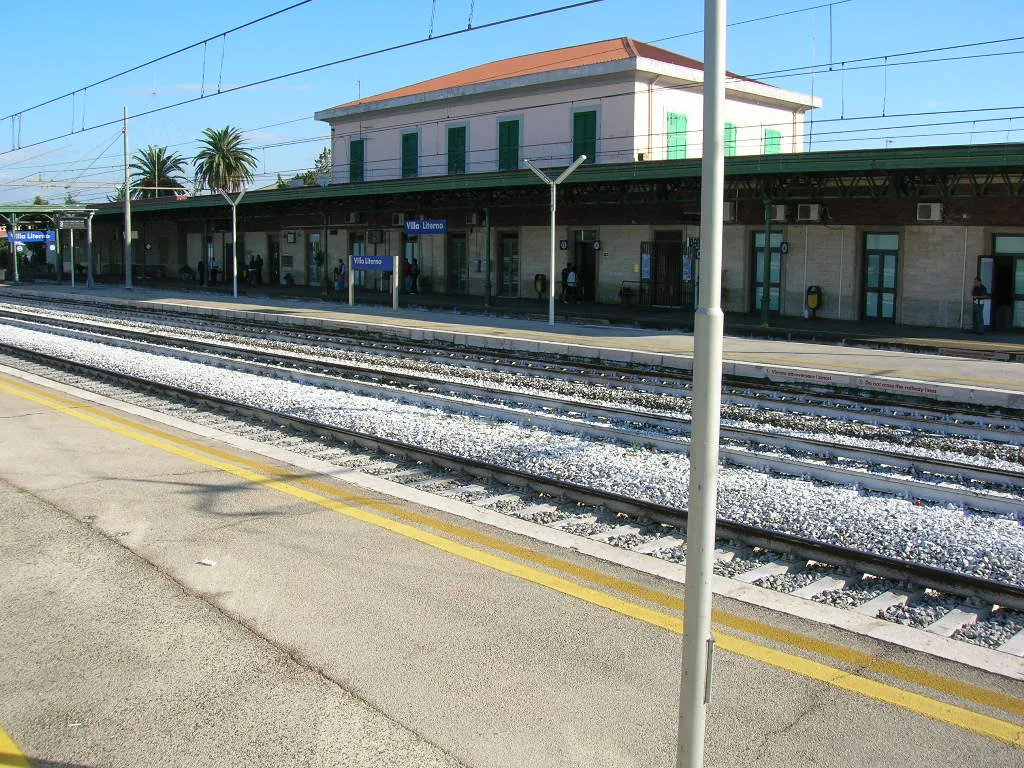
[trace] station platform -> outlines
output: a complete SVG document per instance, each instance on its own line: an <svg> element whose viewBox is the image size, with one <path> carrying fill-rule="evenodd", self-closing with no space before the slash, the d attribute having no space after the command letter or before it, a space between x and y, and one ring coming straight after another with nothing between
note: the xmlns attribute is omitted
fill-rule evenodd
<svg viewBox="0 0 1024 768"><path fill-rule="evenodd" d="M255 287L235 298L219 289L126 288L103 285L90 289L54 284L29 283L0 285L0 296L61 297L108 305L137 305L213 317L260 320L301 327L351 329L417 340L429 340L495 350L539 351L605 361L644 364L688 371L692 369L693 335L684 317L677 327L670 327L681 312L570 304L557 306L555 325L548 324L547 303L527 300L504 301L489 308L481 307L479 299L402 295L398 311L380 304L381 294L360 295L355 306L309 292L283 296ZM1009 409L1024 409L1024 335L1005 333L980 336L957 331L906 329L907 335L896 335L892 326L883 329L821 321L760 326L747 317L726 316L723 372L728 376L873 391L950 403L970 403Z"/></svg>
<svg viewBox="0 0 1024 768"><path fill-rule="evenodd" d="M5 647L0 672L0 765L93 766L376 766L504 768L669 768L675 761L683 587L678 581L630 569L525 534L462 516L415 491L210 429L0 367L0 524L4 531L0 569L0 632ZM718 595L714 623L717 641L706 744L707 767L817 768L958 765L1024 766L1024 675L1001 675Z"/></svg>

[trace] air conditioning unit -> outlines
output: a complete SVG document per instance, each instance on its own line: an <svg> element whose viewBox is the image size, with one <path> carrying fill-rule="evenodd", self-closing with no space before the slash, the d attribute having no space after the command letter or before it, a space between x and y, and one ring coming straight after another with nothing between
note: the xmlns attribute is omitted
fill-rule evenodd
<svg viewBox="0 0 1024 768"><path fill-rule="evenodd" d="M773 205L770 212L772 222L785 222L787 218L787 211L785 205Z"/></svg>
<svg viewBox="0 0 1024 768"><path fill-rule="evenodd" d="M919 203L917 206L917 221L941 221L943 212L941 203Z"/></svg>
<svg viewBox="0 0 1024 768"><path fill-rule="evenodd" d="M733 201L725 201L723 207L723 222L734 222L736 219L736 203Z"/></svg>
<svg viewBox="0 0 1024 768"><path fill-rule="evenodd" d="M818 204L801 204L797 206L797 221L810 222L815 222L820 221L821 215L821 206Z"/></svg>
<svg viewBox="0 0 1024 768"><path fill-rule="evenodd" d="M361 223L361 214L358 212L347 212L345 215L344 220L346 224L352 225Z"/></svg>
<svg viewBox="0 0 1024 768"><path fill-rule="evenodd" d="M469 226L478 226L481 222L481 215L476 212L466 214L465 223Z"/></svg>
<svg viewBox="0 0 1024 768"><path fill-rule="evenodd" d="M392 213L392 226L403 226L405 223L406 217L404 213Z"/></svg>

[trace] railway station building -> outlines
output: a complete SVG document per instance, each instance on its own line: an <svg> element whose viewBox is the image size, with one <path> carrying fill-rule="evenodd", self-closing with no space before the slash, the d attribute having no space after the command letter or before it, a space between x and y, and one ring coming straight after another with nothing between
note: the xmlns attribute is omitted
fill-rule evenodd
<svg viewBox="0 0 1024 768"><path fill-rule="evenodd" d="M582 301L664 306L692 312L698 298L702 65L691 59L626 37L499 61L323 110L314 116L330 124L333 170L326 186L249 192L239 208L239 259L262 258L264 281L315 285L349 254L418 259L423 292L535 298L536 277L549 271L549 190L524 164L560 171L582 153L588 158L558 189L558 270L572 262L581 276ZM808 314L807 290L819 288L818 318L966 329L971 326L971 287L977 273L993 295L985 307L986 322L997 329L1024 328L1024 144L1007 144L804 153L805 117L819 100L731 74L727 80L723 307L727 312L772 314L797 317ZM214 255L226 267L232 254L230 209L219 194L159 199L132 202L136 272L174 274ZM95 217L97 263L101 274L122 275L122 205L101 206ZM356 272L357 285L384 290L388 275ZM417 222L432 222L429 235Z"/></svg>

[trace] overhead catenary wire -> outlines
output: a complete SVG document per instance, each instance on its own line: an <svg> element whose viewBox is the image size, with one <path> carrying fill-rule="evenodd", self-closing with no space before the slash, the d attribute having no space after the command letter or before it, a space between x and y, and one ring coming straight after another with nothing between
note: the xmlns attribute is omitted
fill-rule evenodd
<svg viewBox="0 0 1024 768"><path fill-rule="evenodd" d="M347 57L223 89L217 93L205 94L129 115L126 119L135 119L218 96L252 88L292 77L367 58L413 47L429 42L455 37L469 32L492 28L604 2L606 0L578 0L572 3L519 15L483 24L471 29L463 30L455 30L439 34L432 38L421 38L396 44L368 52ZM60 134L25 145L20 145L17 149L26 149L63 138L72 134ZM120 123L125 119L124 117L91 125L86 131L93 130ZM0 157L16 150L0 151Z"/></svg>

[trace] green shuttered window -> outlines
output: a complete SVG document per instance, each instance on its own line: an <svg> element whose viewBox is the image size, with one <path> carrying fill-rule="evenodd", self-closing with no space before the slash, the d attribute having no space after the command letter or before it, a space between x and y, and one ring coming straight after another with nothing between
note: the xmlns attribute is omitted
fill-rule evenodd
<svg viewBox="0 0 1024 768"><path fill-rule="evenodd" d="M669 112L667 118L667 159L685 159L687 156L687 119L686 115Z"/></svg>
<svg viewBox="0 0 1024 768"><path fill-rule="evenodd" d="M591 164L596 162L597 120L597 111L583 111L573 113L573 160L584 154L588 157L584 164Z"/></svg>
<svg viewBox="0 0 1024 768"><path fill-rule="evenodd" d="M779 154L782 150L782 136L781 131L770 129L766 129L764 133L764 154Z"/></svg>
<svg viewBox="0 0 1024 768"><path fill-rule="evenodd" d="M350 182L361 182L365 180L365 139L359 139L350 141Z"/></svg>
<svg viewBox="0 0 1024 768"><path fill-rule="evenodd" d="M498 122L498 140L499 148L498 171L515 170L519 168L519 120L509 120Z"/></svg>
<svg viewBox="0 0 1024 768"><path fill-rule="evenodd" d="M725 123L724 142L724 151L726 157L731 157L736 155L737 149L737 129L734 123Z"/></svg>
<svg viewBox="0 0 1024 768"><path fill-rule="evenodd" d="M402 151L401 172L402 178L409 178L418 176L418 133L407 133L402 135Z"/></svg>
<svg viewBox="0 0 1024 768"><path fill-rule="evenodd" d="M447 132L448 140L448 174L466 174L466 126L449 127Z"/></svg>

